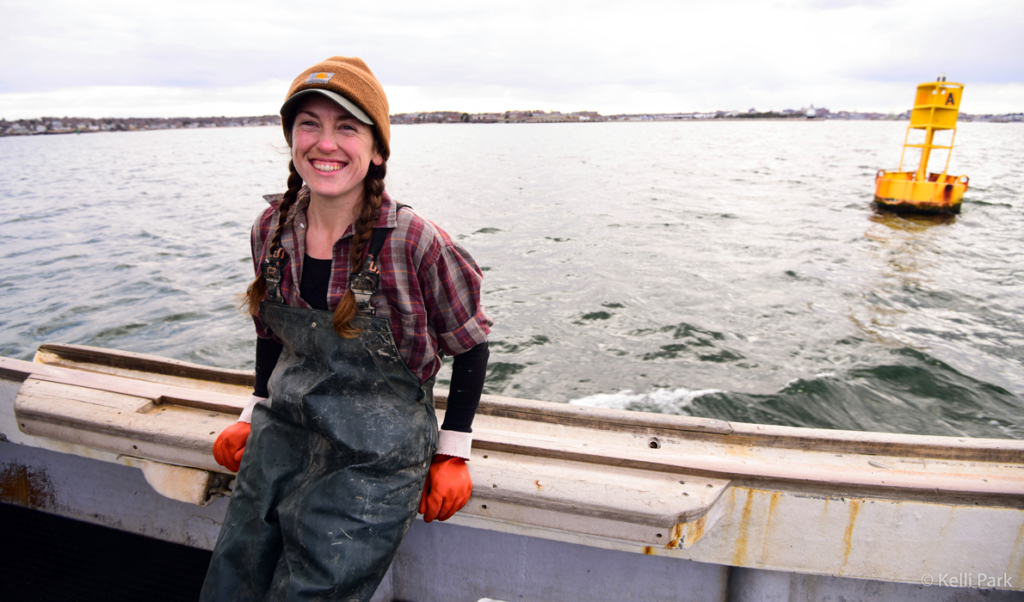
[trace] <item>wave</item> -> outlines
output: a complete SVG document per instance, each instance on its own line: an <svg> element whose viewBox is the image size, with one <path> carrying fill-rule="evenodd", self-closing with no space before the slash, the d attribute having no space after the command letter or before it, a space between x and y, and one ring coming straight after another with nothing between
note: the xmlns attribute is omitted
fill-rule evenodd
<svg viewBox="0 0 1024 602"><path fill-rule="evenodd" d="M611 394L597 394L568 401L570 405L641 411L652 411L660 413L674 413L680 409L688 406L696 399L704 395L724 393L717 389L691 390L684 387L675 389L655 389L646 393L634 393L629 389Z"/></svg>

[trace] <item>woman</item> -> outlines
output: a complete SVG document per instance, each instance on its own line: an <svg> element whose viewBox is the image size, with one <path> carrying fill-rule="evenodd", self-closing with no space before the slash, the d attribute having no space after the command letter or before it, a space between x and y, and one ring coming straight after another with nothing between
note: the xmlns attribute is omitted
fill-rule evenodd
<svg viewBox="0 0 1024 602"><path fill-rule="evenodd" d="M471 423L479 400L488 355L486 339L491 323L480 302L481 271L469 255L438 227L390 199L383 189L390 142L388 102L381 86L362 59L335 56L306 70L294 80L280 113L291 156L287 193L267 198L271 206L260 215L253 228L252 247L257 276L246 295L258 334L255 394L239 420L219 436L213 450L218 462L239 474L203 589L202 600L368 600L382 579L418 509L427 521L447 519L467 502L472 486L464 460L469 459ZM445 422L438 434L431 389L443 354L456 355Z"/></svg>

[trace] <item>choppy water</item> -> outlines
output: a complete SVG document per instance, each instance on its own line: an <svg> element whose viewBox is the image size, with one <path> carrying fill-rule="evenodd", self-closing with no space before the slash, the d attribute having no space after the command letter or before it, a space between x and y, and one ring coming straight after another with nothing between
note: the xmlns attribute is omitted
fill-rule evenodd
<svg viewBox="0 0 1024 602"><path fill-rule="evenodd" d="M870 207L875 169L896 167L906 124L885 122L731 123L636 123L394 127L388 190L456 235L486 270L485 303L495 319L487 392L512 396L765 423L880 431L1024 438L1024 168L1024 126L1009 124L962 124L950 170L972 177L961 216L952 219L906 218L875 213ZM0 139L0 355L28 359L41 342L65 342L119 348L231 368L252 367L253 334L249 321L232 308L251 275L248 227L263 205L260 195L283 189L286 159L277 128L247 128Z"/></svg>

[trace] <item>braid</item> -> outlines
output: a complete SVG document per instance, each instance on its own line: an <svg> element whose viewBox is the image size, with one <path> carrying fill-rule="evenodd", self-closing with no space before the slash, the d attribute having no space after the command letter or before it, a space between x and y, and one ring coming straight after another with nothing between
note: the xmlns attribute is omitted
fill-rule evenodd
<svg viewBox="0 0 1024 602"><path fill-rule="evenodd" d="M286 221L288 212L297 200L299 191L303 183L302 179L295 168L294 162L290 160L289 165L288 187L278 207L279 217L269 244L265 248L267 254L280 244L284 224ZM260 265L260 271L248 288L242 302L242 307L246 309L250 315L256 315L259 310L259 305L267 293L267 284Z"/></svg>
<svg viewBox="0 0 1024 602"><path fill-rule="evenodd" d="M289 167L288 188L284 195L278 209L279 213L279 219L270 243L269 249L271 250L279 246L283 230L283 226L286 221L289 210L297 200L299 191L303 182L294 165L294 161L289 161Z"/></svg>
<svg viewBox="0 0 1024 602"><path fill-rule="evenodd" d="M386 162L377 167L371 163L364 181L364 190L359 215L353 225L354 231L350 249L350 273L354 274L360 272L368 250L368 243L373 233L373 226L379 218L386 172ZM348 289L334 312L333 325L336 332L342 337L353 338L359 335L360 330L352 327L351 323L356 314L357 308L354 294Z"/></svg>

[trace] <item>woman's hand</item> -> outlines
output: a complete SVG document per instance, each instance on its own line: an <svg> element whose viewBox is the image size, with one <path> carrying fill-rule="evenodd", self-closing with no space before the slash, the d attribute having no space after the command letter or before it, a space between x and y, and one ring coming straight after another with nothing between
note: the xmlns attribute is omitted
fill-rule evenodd
<svg viewBox="0 0 1024 602"><path fill-rule="evenodd" d="M424 515L424 521L429 523L436 519L443 521L451 517L467 503L472 492L472 481L465 461L461 458L436 454L432 461L421 498L419 512Z"/></svg>
<svg viewBox="0 0 1024 602"><path fill-rule="evenodd" d="M213 445L213 454L217 463L234 472L238 472L245 447L251 428L249 422L237 422L223 430Z"/></svg>

